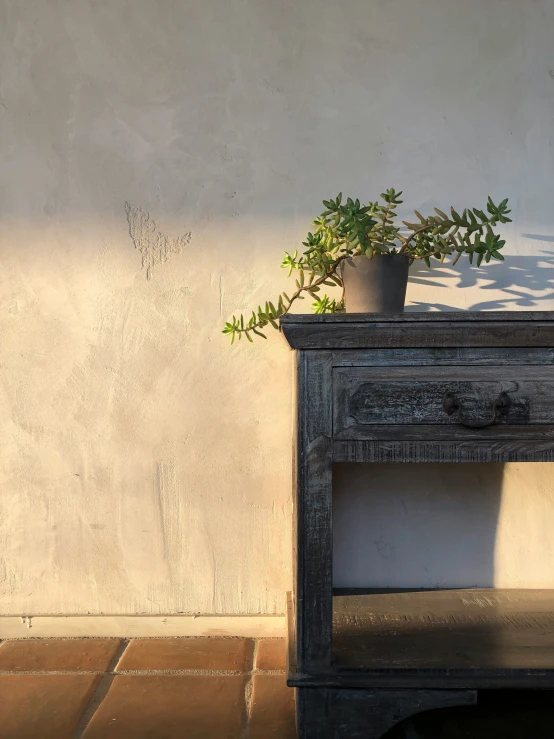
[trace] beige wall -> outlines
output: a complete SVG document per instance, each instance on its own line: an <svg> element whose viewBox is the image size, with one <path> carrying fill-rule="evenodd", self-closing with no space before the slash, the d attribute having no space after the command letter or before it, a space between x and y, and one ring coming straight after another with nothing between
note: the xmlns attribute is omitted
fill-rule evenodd
<svg viewBox="0 0 554 739"><path fill-rule="evenodd" d="M552 50L554 7L550 0L346 0L212 0L180 2L161 0L0 0L0 332L0 612L5 613L280 613L289 583L291 356L278 335L262 345L229 347L219 331L222 320L286 288L286 276L278 267L283 250L295 248L323 199L341 190L367 200L386 187L405 189L407 209L481 204L487 195L511 198L516 222L506 232L508 262L485 269L414 271L408 292L409 309L552 309L554 57ZM519 491L502 502L497 558L510 557L510 538L517 525L533 543L538 568L548 569L540 545L551 538L542 523L553 502L548 478L516 471ZM464 508L459 508L460 537L467 529ZM379 536L394 533L385 519Z"/></svg>

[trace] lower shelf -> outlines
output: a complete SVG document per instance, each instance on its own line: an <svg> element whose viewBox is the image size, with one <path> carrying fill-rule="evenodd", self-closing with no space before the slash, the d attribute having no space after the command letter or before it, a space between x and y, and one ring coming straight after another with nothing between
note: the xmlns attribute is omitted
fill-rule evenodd
<svg viewBox="0 0 554 739"><path fill-rule="evenodd" d="M374 592L339 594L333 598L333 647L337 669L416 668L455 670L462 668L494 670L533 669L554 669L554 590L526 590L471 589L404 592Z"/></svg>
<svg viewBox="0 0 554 739"><path fill-rule="evenodd" d="M554 590L502 589L460 589L427 591L335 591L333 599L333 664L326 672L310 675L297 673L294 663L294 639L290 638L291 652L289 684L298 686L474 689L485 688L554 688Z"/></svg>

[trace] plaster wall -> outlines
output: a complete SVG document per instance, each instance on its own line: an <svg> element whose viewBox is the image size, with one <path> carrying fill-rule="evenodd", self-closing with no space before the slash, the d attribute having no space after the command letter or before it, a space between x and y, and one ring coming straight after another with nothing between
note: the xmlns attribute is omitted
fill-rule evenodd
<svg viewBox="0 0 554 739"><path fill-rule="evenodd" d="M290 588L291 356L280 337L230 348L220 332L222 321L287 288L286 274L278 267L283 251L296 248L323 199L342 191L369 200L390 185L405 191L405 210L482 204L487 196L510 197L515 221L505 232L507 262L476 270L463 266L413 270L408 293L408 310L554 309L553 243L554 6L551 0L345 0L214 0L182 2L139 0L0 0L0 612L4 614L282 613L284 592ZM550 475L516 468L502 477L508 493L499 504L493 563L505 583L520 583L531 569L530 560L513 561L512 541L533 540L533 581L553 581L548 530L554 499ZM461 543L476 514L459 502L461 485L449 492ZM374 539L395 537L394 506L382 518ZM342 478L341 495L358 495L361 484L356 471L352 480ZM417 511L412 525L407 536L417 536Z"/></svg>

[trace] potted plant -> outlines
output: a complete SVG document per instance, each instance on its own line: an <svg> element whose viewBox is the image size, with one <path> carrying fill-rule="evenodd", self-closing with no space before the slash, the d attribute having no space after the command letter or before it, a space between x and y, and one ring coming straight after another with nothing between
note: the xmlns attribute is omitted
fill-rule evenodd
<svg viewBox="0 0 554 739"><path fill-rule="evenodd" d="M284 291L274 303L268 302L246 319L242 314L226 323L223 332L231 337L231 342L244 336L251 342L254 334L265 338L263 329L269 326L279 329L278 318L288 312L295 301L303 299L307 293L314 299L314 313L355 312L395 313L403 311L409 268L414 261L421 260L430 268L432 258L443 262L447 256L455 255L453 265L465 253L472 264L475 257L477 266L492 259L504 260L500 251L505 243L493 230L497 223L510 222L507 198L496 206L489 196L485 212L477 208L466 208L460 213L451 207L450 216L435 207L435 215L425 217L415 210L417 221L396 223L396 212L402 193L390 189L380 195L381 199L364 205L348 197L344 204L340 193L335 200L324 200L325 211L312 223L315 227L303 243L306 248L301 256L286 252L281 266L298 273L295 292L289 297ZM321 292L322 286L340 286L344 291L338 301Z"/></svg>

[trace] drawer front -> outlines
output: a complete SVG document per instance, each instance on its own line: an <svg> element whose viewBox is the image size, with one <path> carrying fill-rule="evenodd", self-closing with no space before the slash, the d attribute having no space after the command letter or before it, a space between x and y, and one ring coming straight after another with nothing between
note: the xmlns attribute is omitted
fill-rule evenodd
<svg viewBox="0 0 554 739"><path fill-rule="evenodd" d="M474 437L490 437L515 438L534 436L541 438L554 434L554 371L548 366L483 367L435 367L414 368L394 367L387 370L374 367L335 368L333 378L334 423L333 432L336 439L414 439L431 438L450 439Z"/></svg>

